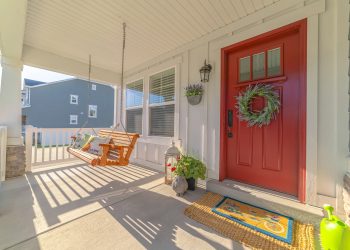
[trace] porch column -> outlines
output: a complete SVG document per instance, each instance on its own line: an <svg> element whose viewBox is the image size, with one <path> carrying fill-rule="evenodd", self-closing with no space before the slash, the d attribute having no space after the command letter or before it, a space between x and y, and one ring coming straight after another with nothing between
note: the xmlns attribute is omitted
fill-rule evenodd
<svg viewBox="0 0 350 250"><path fill-rule="evenodd" d="M7 142L6 173L7 178L23 175L25 170L25 150L21 133L22 129L21 118L22 113L21 108L21 96L22 74L22 62L19 60L3 56L1 58L1 71L0 94L0 125L7 126L8 134Z"/></svg>

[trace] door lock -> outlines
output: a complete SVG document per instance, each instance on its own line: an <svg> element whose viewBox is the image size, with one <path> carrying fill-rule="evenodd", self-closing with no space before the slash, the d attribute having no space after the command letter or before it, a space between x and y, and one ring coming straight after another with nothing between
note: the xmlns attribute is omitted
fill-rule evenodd
<svg viewBox="0 0 350 250"><path fill-rule="evenodd" d="M228 110L227 118L228 120L228 132L227 134L228 138L232 138L233 136L233 132L232 134L231 129L233 126L233 110Z"/></svg>

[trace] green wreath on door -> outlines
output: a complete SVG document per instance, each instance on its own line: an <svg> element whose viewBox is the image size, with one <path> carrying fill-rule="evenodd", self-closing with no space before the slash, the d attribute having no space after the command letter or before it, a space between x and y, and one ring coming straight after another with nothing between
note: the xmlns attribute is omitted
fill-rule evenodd
<svg viewBox="0 0 350 250"><path fill-rule="evenodd" d="M280 99L279 95L276 91L272 85L266 84L257 84L255 85L251 85L243 92L242 92L236 97L237 103L236 107L238 111L238 116L241 121L246 121L249 127L256 125L259 127L261 127L265 125L269 125L272 120L276 119L280 109ZM262 97L266 100L266 104L264 108L260 111L256 112L251 110L251 104L252 100L257 97Z"/></svg>

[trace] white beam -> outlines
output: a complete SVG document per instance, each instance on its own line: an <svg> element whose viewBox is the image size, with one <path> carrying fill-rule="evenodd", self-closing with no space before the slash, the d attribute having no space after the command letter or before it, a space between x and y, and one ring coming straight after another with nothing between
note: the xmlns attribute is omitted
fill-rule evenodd
<svg viewBox="0 0 350 250"><path fill-rule="evenodd" d="M1 0L0 3L0 48L1 54L9 58L20 59L22 54L23 41L24 37L25 24L26 20L27 0Z"/></svg>
<svg viewBox="0 0 350 250"><path fill-rule="evenodd" d="M24 64L30 66L36 67L61 73L74 76L81 78L88 78L88 64L79 61L64 57L42 50L26 45L24 45L23 50L23 54L22 59ZM121 76L119 73L109 70L98 67L93 67L93 57L92 59L91 80L103 83L111 84L116 85L120 85Z"/></svg>
<svg viewBox="0 0 350 250"><path fill-rule="evenodd" d="M22 61L21 61L25 28L27 4L27 0L0 0L0 36L1 66L0 93L0 124L8 127L8 145L22 145L21 126L21 105Z"/></svg>

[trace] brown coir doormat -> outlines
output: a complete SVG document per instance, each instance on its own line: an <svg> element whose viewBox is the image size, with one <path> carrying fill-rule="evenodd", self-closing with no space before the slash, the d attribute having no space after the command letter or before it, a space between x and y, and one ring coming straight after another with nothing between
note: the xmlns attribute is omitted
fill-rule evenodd
<svg viewBox="0 0 350 250"><path fill-rule="evenodd" d="M252 229L239 223L212 212L212 210L224 197L218 194L208 192L197 201L185 209L185 215L207 226L229 238L252 248L252 249L273 250L291 249L296 250L311 250L315 249L314 242L314 230L313 225L308 224L304 224L298 221L294 221L293 230L293 239L291 244L289 244Z"/></svg>

